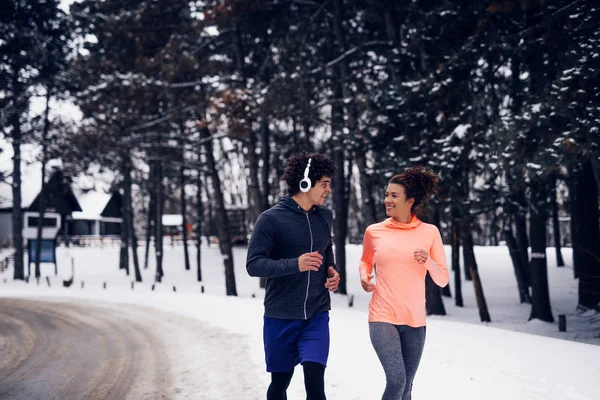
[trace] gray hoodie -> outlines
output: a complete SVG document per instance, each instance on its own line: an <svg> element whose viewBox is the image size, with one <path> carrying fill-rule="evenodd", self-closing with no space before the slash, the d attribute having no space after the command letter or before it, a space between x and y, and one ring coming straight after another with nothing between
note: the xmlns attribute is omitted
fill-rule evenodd
<svg viewBox="0 0 600 400"><path fill-rule="evenodd" d="M318 313L330 310L330 295L325 285L328 267L335 267L332 247L331 232L333 215L331 209L315 206L306 213L289 195L281 198L277 204L262 213L257 220L249 243L246 267L250 276L267 278L264 304L266 317L302 320L309 319ZM317 250L323 257L323 262L318 271L299 272L298 256Z"/></svg>

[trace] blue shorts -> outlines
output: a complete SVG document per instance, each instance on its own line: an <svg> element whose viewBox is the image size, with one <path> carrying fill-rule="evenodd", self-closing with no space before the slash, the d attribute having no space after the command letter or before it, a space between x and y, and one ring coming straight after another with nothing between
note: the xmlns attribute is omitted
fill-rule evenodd
<svg viewBox="0 0 600 400"><path fill-rule="evenodd" d="M267 372L281 372L293 370L298 363L315 362L326 366L330 347L329 318L328 312L322 312L307 320L290 320L264 317L264 325L263 334Z"/></svg>

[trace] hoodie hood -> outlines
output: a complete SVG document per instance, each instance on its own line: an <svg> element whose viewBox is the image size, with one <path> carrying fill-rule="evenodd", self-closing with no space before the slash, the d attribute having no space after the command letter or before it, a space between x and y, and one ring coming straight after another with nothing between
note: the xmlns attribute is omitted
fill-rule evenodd
<svg viewBox="0 0 600 400"><path fill-rule="evenodd" d="M305 212L299 205L291 196L287 195L285 195L278 200L277 206L281 206L290 209L303 215L305 214ZM317 207L318 206L313 206L308 212L314 211Z"/></svg>
<svg viewBox="0 0 600 400"><path fill-rule="evenodd" d="M398 222L392 218L391 217L387 219L383 222L385 226L390 228L397 229L402 229L406 230L413 229L419 226L422 222L422 221L417 218L415 214L412 214L411 222L407 223L402 223Z"/></svg>

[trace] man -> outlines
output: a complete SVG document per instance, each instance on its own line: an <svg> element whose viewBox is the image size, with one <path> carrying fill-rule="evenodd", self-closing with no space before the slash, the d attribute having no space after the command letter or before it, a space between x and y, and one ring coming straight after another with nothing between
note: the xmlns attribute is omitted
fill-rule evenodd
<svg viewBox="0 0 600 400"><path fill-rule="evenodd" d="M246 268L250 276L267 278L264 304L265 308L263 336L267 371L271 373L271 383L267 392L267 400L284 400L296 365L301 362L303 368L307 400L325 400L324 376L329 350L329 329L330 291L335 291L339 283L339 275L335 268L331 239L332 211L322 206L331 190L331 178L334 172L334 164L330 157L322 154L308 154L303 152L289 158L282 178L288 186L288 195L281 198L276 205L262 213L257 220L249 243Z"/></svg>

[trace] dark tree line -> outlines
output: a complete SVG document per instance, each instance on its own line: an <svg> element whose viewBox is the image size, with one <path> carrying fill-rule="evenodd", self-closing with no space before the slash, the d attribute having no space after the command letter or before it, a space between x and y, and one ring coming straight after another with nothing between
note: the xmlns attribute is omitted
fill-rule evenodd
<svg viewBox="0 0 600 400"><path fill-rule="evenodd" d="M441 178L439 194L432 200L428 220L438 225L452 250L450 264L456 279L444 294L427 281L428 313L444 314L442 296L454 296L457 306L463 306L461 276L473 282L481 320L491 320L473 246L484 238L491 244L506 242L514 268L518 301L532 304L531 318L553 321L547 278L546 247L554 245L561 265L559 215L570 215L575 277L579 279L579 306L597 309L600 302L600 233L598 225L598 189L600 181L599 86L600 57L599 8L592 0L465 1L351 0L298 1L238 0L192 2L177 0L84 1L73 4L68 15L78 52L69 66L66 90L85 115L75 134L70 134L73 155L82 165L99 164L119 172L125 203L122 267L128 269L128 246L137 252L131 188L136 182L143 192L147 239L154 230L158 282L163 277L161 219L166 200L177 192L185 224L195 221L198 254L202 227L212 223L217 228L229 295L236 294L227 206L247 205L249 229L257 215L278 200L279 181L286 157L302 149L331 153L337 168L333 200L336 257L341 276L340 293L347 294L345 243L359 241L366 226L385 217L381 204L387 179L407 166L418 164L432 168ZM2 100L2 126L18 153L27 89L43 83L15 79L15 71L26 71L39 58L23 61L15 50L13 58L2 58L14 78L0 81L9 96ZM10 26L20 32L40 19L32 7L23 22L2 21L2 36ZM552 243L547 243L549 220L552 224ZM191 268L186 244L185 268ZM244 173L234 176L233 163ZM556 195L562 187L569 196ZM64 15L55 8L53 18ZM202 274L198 255L198 280Z"/></svg>

